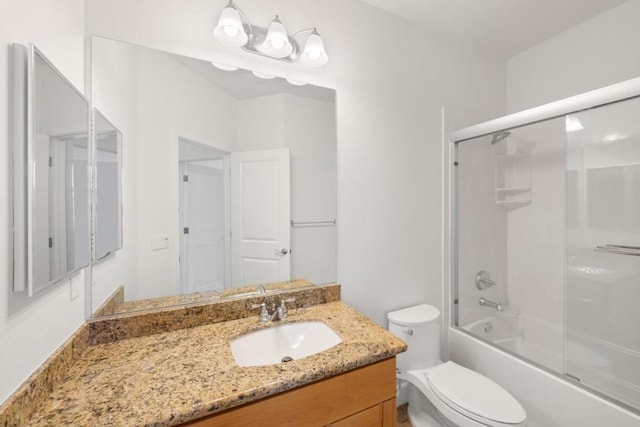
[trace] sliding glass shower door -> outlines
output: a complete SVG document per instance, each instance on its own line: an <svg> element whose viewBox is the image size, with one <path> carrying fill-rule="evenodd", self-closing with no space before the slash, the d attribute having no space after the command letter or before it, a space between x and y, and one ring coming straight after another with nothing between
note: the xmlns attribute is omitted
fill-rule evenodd
<svg viewBox="0 0 640 427"><path fill-rule="evenodd" d="M634 98L567 115L566 210L566 249L565 374L588 386L635 408L640 408L640 98Z"/></svg>
<svg viewBox="0 0 640 427"><path fill-rule="evenodd" d="M522 359L543 367L640 412L640 97L634 97L564 114L552 114L507 128L499 118L495 126L476 125L477 133L458 131L466 137L455 140L453 164L453 217L454 255L452 305L455 325L460 329Z"/></svg>

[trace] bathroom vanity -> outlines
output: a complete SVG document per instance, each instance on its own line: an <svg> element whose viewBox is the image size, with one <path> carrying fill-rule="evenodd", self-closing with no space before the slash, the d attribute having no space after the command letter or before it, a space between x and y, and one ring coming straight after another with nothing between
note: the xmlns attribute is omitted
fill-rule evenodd
<svg viewBox="0 0 640 427"><path fill-rule="evenodd" d="M371 426L390 427L396 425L395 372L395 356L370 365L252 403L185 424L189 426L210 427L242 427L252 420L260 420L260 425L278 426L289 425L304 425L346 427L351 426Z"/></svg>
<svg viewBox="0 0 640 427"><path fill-rule="evenodd" d="M220 320L163 332L153 329L162 324L157 313L140 314L134 323L128 316L92 321L84 325L66 345L0 408L0 425L48 426L53 425L95 425L97 419L101 425L194 425L198 426L269 425L332 425L336 426L367 425L393 426L395 422L395 355L407 349L405 343L339 300L309 304L303 295L310 290L300 290L295 304L291 304L287 319L276 324L322 321L340 336L342 343L316 354L288 362L262 366L238 366L230 348L231 340L254 331L272 327L277 323L261 323L256 312L250 308L256 298L231 301L226 309L218 304L217 311L223 318L225 309L239 311L248 317ZM182 308L173 313L173 324L183 323L186 318L180 318ZM123 333L128 328L132 328L135 322L138 330L146 333ZM201 317L205 317L208 306L200 306ZM190 312L189 321L199 318L198 313ZM58 377L57 381L46 385L46 378ZM60 356L74 355L60 363Z"/></svg>

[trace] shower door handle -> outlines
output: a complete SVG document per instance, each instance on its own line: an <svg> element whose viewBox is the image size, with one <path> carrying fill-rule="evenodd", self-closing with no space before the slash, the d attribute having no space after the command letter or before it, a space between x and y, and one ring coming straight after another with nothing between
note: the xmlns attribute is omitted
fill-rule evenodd
<svg viewBox="0 0 640 427"><path fill-rule="evenodd" d="M609 244L602 246L596 246L594 251L614 254L636 256L640 256L640 247L636 246L622 245L616 245Z"/></svg>

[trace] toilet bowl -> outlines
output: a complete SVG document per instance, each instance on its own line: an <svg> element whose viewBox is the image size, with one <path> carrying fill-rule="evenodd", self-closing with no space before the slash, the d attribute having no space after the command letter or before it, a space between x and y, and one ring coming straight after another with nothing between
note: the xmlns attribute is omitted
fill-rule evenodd
<svg viewBox="0 0 640 427"><path fill-rule="evenodd" d="M414 427L448 427L452 426L467 427L515 427L526 426L527 419L525 410L513 396L498 384L478 373L450 361L443 363L440 359L440 328L438 323L440 315L438 308L425 304L419 305L388 313L389 331L408 343L408 351L397 356L397 378L409 388L409 417Z"/></svg>

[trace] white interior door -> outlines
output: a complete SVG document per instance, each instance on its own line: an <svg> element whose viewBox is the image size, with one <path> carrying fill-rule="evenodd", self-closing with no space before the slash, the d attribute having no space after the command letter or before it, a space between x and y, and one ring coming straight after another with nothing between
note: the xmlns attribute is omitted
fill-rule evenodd
<svg viewBox="0 0 640 427"><path fill-rule="evenodd" d="M188 179L183 178L182 215L182 243L181 264L183 265L181 277L183 292L190 293L224 289L224 173L222 169L206 166L186 163L183 168L184 176Z"/></svg>
<svg viewBox="0 0 640 427"><path fill-rule="evenodd" d="M290 280L290 157L288 148L256 151L235 152L230 155L231 183L231 286L239 286L260 283Z"/></svg>

